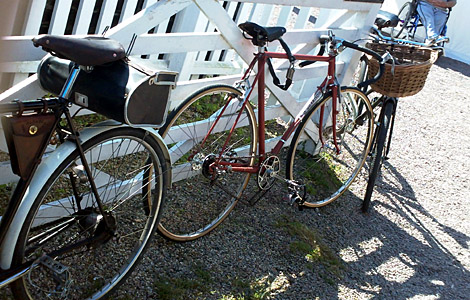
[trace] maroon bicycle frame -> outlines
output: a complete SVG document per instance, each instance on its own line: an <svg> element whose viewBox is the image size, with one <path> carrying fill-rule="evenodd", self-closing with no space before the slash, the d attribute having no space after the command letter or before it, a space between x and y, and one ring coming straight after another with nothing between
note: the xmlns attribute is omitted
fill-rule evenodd
<svg viewBox="0 0 470 300"><path fill-rule="evenodd" d="M253 90L254 89L250 89L244 100L243 104L224 144L217 160L211 165L210 170L216 166L220 169L226 170L230 166L231 171L235 172L258 173L260 168L260 164L265 158L266 153L265 144L265 107L264 103L265 79L265 69L266 63L269 58L284 59L288 59L287 53L271 52L265 52L263 47L259 47L259 52L255 56L243 76L241 80L242 81L247 79L257 63L258 71L254 79L252 86L258 85L258 143L259 159L257 164L253 166L246 166L246 164L228 162L221 159L230 138L240 118ZM330 55L326 56L294 54L295 60L312 61L320 61L328 63L328 72L327 76L319 87L317 88L321 90L325 89L331 91L333 99L337 99L339 86L336 82L335 73L336 75L336 55ZM301 110L276 144L270 152L276 156L281 150L284 144L300 123L307 109L315 98L311 98ZM211 127L208 133L202 142L203 145L231 101L227 101L213 125ZM319 132L320 141L324 144L321 130L323 122L324 106L320 109ZM336 125L336 111L337 101L332 101L332 122ZM337 153L341 152L335 138L334 141ZM336 136L336 126L333 126L333 136Z"/></svg>

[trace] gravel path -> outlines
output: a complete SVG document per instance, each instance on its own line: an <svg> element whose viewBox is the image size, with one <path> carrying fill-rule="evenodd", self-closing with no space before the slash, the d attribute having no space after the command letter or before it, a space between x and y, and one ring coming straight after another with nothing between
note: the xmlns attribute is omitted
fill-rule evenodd
<svg viewBox="0 0 470 300"><path fill-rule="evenodd" d="M156 237L138 269L113 298L120 299L470 299L470 201L470 157L468 153L470 146L470 126L467 120L470 109L470 97L466 90L470 85L470 66L442 57L433 68L423 92L400 101L391 153L373 196L373 206L369 215L362 214L359 210L365 188L364 180L356 182L349 192L334 203L318 210L298 211L288 206L282 198L285 191L283 185L275 186L254 208L240 203L225 222L209 235L193 242L178 244Z"/></svg>

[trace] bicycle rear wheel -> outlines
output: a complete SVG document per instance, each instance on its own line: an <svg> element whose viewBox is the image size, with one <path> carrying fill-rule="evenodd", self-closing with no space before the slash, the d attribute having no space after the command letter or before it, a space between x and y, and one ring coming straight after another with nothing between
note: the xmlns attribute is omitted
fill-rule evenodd
<svg viewBox="0 0 470 300"><path fill-rule="evenodd" d="M27 275L12 284L12 291L17 299L98 299L112 291L124 282L138 262L148 245L157 224L162 200L166 191L166 178L162 174L167 171L161 148L157 142L145 130L123 127L101 133L82 145L105 212L99 211L95 196L91 191L90 182L83 170L83 165L77 150L68 156L52 174L38 195L21 229L13 258L13 264L18 265L25 261L35 261L40 264Z"/></svg>
<svg viewBox="0 0 470 300"><path fill-rule="evenodd" d="M393 113L394 107L394 103L391 101L386 101L383 109L383 113L379 119L379 126L375 134L375 142L372 147L371 154L371 161L369 173L369 177L365 194L362 206L362 212L368 212L370 205L372 193L375 186L376 179L378 175L382 165L385 158L388 153L388 143L386 143L389 139L391 128L391 121Z"/></svg>
<svg viewBox="0 0 470 300"><path fill-rule="evenodd" d="M169 146L172 163L173 183L168 195L161 221L158 227L159 232L168 239L182 242L196 239L205 235L215 228L224 220L234 207L248 183L250 177L250 173L231 172L230 168L225 170L219 169L213 170L210 164L219 159L224 162L238 163L244 166L253 166L256 149L256 117L249 102L245 106L237 126L230 138L227 140L230 130L235 122L242 105L242 93L234 87L223 85L213 85L205 88L195 93L188 98L168 117L167 122L160 132L165 141ZM227 102L227 107L222 113L222 109ZM221 150L226 142L225 151ZM213 125L212 133L208 134Z"/></svg>
<svg viewBox="0 0 470 300"><path fill-rule="evenodd" d="M310 207L321 207L335 200L347 190L360 171L366 159L371 143L373 131L373 113L371 105L368 99L362 92L355 88L342 88L340 104L337 108L336 119L337 143L341 151L339 155L334 144L333 129L331 120L332 114L332 95L327 95L308 111L296 131L288 152L287 161L286 177L291 180L295 180L304 185L307 193L303 205ZM320 127L320 121L321 107L324 107L323 121ZM320 141L320 132L323 136L324 144Z"/></svg>
<svg viewBox="0 0 470 300"><path fill-rule="evenodd" d="M409 29L409 23L411 19L412 13L412 3L410 2L406 2L401 8L398 14L399 22L397 26L397 27L391 29L391 36L395 38L406 38L408 37L403 37L402 33L405 31L405 33L407 33Z"/></svg>

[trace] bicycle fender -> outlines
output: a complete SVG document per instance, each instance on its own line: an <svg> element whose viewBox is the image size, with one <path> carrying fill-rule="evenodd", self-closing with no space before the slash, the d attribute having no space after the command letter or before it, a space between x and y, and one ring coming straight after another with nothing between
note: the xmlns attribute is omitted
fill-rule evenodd
<svg viewBox="0 0 470 300"><path fill-rule="evenodd" d="M35 199L50 177L63 161L76 149L76 145L71 141L66 141L44 159L38 167L24 196L22 199L17 212L13 219L11 224L7 231L5 238L1 243L0 248L0 268L6 270L10 268L16 243L20 233L23 224L32 206ZM108 120L87 128L80 132L80 139L82 144L86 142L95 136L104 132L120 127L125 127L127 126L112 120ZM170 165L170 156L167 148L163 140L160 136L157 131L152 128L148 127L142 128L150 133L160 146L163 151L164 158L168 166ZM171 179L171 168L168 168L167 176Z"/></svg>

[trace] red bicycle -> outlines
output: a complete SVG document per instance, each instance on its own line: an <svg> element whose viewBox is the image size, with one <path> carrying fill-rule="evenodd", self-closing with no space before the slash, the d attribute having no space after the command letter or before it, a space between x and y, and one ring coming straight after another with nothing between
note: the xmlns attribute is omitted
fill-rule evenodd
<svg viewBox="0 0 470 300"><path fill-rule="evenodd" d="M359 89L352 87L340 87L336 77L336 56L346 47L362 51L380 59L380 55L368 49L335 37L332 33L319 39L323 50L317 55L292 54L282 37L286 30L282 27L263 27L253 23L247 22L239 25L245 36L258 46L258 50L243 77L234 86L224 85L212 85L195 92L170 114L160 133L168 145L172 159L173 185L167 196L166 206L159 227L160 233L171 240L182 241L193 240L208 233L224 220L241 197L248 184L251 175L256 175L259 193L248 201L253 204L279 179L287 183L289 203L304 207L320 207L337 199L351 184L365 162L371 144L374 123L373 112L369 99ZM288 124L279 118L265 122L265 81L265 65L268 64L276 85L286 90L292 81L295 65L299 59L301 68L315 61L327 62L328 74L315 93L304 105L296 117ZM281 85L270 63L273 58L290 60L285 84ZM266 52L266 43L279 40L286 53ZM284 131L281 138L266 139L266 135ZM249 100L257 91L258 105L253 105ZM281 106L267 111L270 120ZM286 177L280 176L282 161L285 161ZM321 55L329 44L328 56ZM376 78L362 84L369 84L380 77L380 72ZM258 72L250 80L256 65Z"/></svg>

